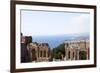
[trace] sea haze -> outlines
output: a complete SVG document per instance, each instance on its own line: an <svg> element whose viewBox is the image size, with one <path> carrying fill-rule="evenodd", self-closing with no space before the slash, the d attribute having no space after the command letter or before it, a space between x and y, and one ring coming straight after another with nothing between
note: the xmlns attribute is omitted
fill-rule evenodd
<svg viewBox="0 0 100 73"><path fill-rule="evenodd" d="M50 48L52 49L63 43L64 43L64 41L70 40L74 40L85 39L89 39L89 34L74 34L72 35L62 35L48 36L32 36L32 42L43 43L48 43Z"/></svg>

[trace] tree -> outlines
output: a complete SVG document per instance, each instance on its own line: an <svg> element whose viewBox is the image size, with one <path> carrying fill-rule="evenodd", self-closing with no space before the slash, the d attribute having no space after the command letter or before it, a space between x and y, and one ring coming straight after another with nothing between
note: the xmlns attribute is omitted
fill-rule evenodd
<svg viewBox="0 0 100 73"><path fill-rule="evenodd" d="M53 48L52 53L52 57L56 59L62 59L62 55L65 56L65 44L63 43L61 44L55 48Z"/></svg>
<svg viewBox="0 0 100 73"><path fill-rule="evenodd" d="M32 42L32 36L28 36L24 37L26 38L26 44L28 44Z"/></svg>
<svg viewBox="0 0 100 73"><path fill-rule="evenodd" d="M86 52L84 51L80 51L79 54L79 59L82 60L86 60Z"/></svg>

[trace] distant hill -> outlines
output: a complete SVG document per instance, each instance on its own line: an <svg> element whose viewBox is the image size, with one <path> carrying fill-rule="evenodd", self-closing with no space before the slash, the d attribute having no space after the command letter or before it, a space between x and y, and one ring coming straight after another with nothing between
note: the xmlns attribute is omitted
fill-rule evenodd
<svg viewBox="0 0 100 73"><path fill-rule="evenodd" d="M32 40L33 42L44 43L48 43L51 49L57 47L57 46L65 41L70 40L68 41L73 40L85 39L89 39L89 34L72 34L74 35L70 34L72 35L62 35L48 36L32 36Z"/></svg>

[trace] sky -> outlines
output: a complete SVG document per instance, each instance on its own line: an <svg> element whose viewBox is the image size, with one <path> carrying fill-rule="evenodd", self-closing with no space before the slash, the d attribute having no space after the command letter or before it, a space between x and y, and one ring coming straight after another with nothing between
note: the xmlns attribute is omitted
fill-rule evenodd
<svg viewBox="0 0 100 73"><path fill-rule="evenodd" d="M62 12L46 11L39 11L25 10L21 10L21 31L23 34L24 35L31 36L29 35L34 36L51 36L56 35L71 34L76 34L85 33L89 33L90 31L90 14L88 13L82 13L66 12Z"/></svg>

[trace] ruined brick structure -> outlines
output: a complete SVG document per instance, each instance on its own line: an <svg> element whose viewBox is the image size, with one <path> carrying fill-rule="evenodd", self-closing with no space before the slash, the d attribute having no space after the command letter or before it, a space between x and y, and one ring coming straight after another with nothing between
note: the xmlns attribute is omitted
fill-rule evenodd
<svg viewBox="0 0 100 73"><path fill-rule="evenodd" d="M27 62L31 62L30 54L29 53L27 47L28 44L32 42L32 40L31 36L22 36L21 34L21 62L23 63Z"/></svg>
<svg viewBox="0 0 100 73"><path fill-rule="evenodd" d="M33 62L32 61L38 62L45 61L49 61L49 53L50 49L48 43L42 43L32 42L32 37L30 36L22 36L21 34L21 59L22 61L20 62L31 62L29 61Z"/></svg>
<svg viewBox="0 0 100 73"><path fill-rule="evenodd" d="M32 42L34 43L30 43L27 47L29 51L31 58L32 61L37 61L38 62L45 61L49 61L49 51L50 49L48 44L46 43L40 43Z"/></svg>
<svg viewBox="0 0 100 73"><path fill-rule="evenodd" d="M73 41L65 41L65 54L66 60L88 60L89 58L89 51L90 47L89 44L89 40L77 40Z"/></svg>

